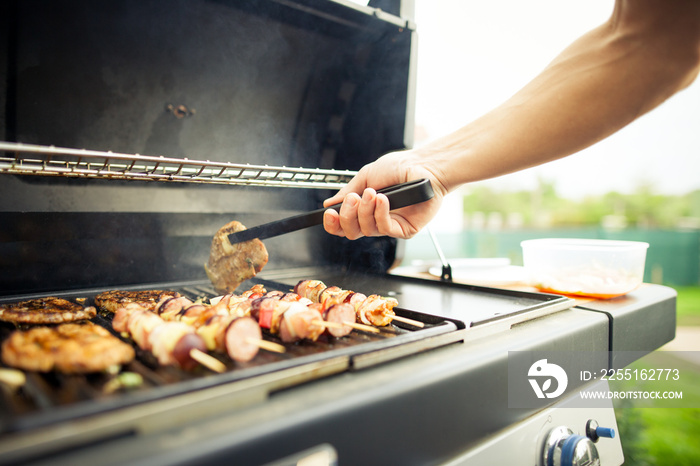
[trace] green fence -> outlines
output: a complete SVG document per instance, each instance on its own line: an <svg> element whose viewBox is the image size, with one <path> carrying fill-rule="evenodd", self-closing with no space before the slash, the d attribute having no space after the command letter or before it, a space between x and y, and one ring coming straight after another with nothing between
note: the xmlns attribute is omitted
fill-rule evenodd
<svg viewBox="0 0 700 466"><path fill-rule="evenodd" d="M520 242L527 239L544 238L579 238L642 241L650 244L647 256L644 281L650 283L660 283L675 286L700 285L700 231L638 230L627 230L613 232L602 229L562 229L560 230L540 230L466 231L458 233L440 233L436 235L446 258L467 258L508 257L514 265L522 265L522 253ZM437 259L437 254L428 234L423 232L405 243L404 259L403 264L407 264L416 259L425 260Z"/></svg>

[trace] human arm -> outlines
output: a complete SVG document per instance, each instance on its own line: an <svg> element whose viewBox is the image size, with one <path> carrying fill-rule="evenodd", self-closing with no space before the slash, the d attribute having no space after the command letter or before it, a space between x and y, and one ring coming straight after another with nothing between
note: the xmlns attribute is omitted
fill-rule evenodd
<svg viewBox="0 0 700 466"><path fill-rule="evenodd" d="M438 210L442 197L462 184L498 176L567 156L593 144L617 131L691 83L697 75L700 62L700 1L618 0L609 20L571 44L534 79L502 105L457 131L418 149L389 154L364 167L348 186L327 201L326 206L346 199L340 214L328 212L323 220L327 232L354 239L361 236L386 235L408 238L425 226ZM389 213L384 197L364 188L377 188L426 176L432 181L436 196L435 201Z"/></svg>

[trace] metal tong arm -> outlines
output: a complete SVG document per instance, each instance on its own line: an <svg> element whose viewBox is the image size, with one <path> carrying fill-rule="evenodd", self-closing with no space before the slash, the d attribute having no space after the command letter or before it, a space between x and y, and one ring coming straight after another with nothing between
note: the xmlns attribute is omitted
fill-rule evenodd
<svg viewBox="0 0 700 466"><path fill-rule="evenodd" d="M231 244L239 243L257 238L262 239L276 236L309 227L322 224L324 212L329 209L339 211L342 203L309 212L247 229L227 235ZM386 195L390 203L390 211L426 201L435 196L429 179L420 179L380 189L376 192Z"/></svg>

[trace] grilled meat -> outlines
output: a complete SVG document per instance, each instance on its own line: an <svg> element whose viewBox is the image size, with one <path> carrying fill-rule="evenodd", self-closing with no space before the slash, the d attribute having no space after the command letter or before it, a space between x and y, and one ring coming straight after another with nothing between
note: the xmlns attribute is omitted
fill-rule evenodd
<svg viewBox="0 0 700 466"><path fill-rule="evenodd" d="M195 329L191 326L181 322L166 322L161 317L137 304L129 303L116 311L112 324L114 329L119 332L126 332L131 336L140 348L151 351L158 360L159 364L166 365L173 365L186 369L194 369L199 363L192 356L192 350L207 351L203 340L195 334Z"/></svg>
<svg viewBox="0 0 700 466"><path fill-rule="evenodd" d="M345 324L354 322L356 317L355 313L355 309L353 305L349 303L345 303L333 304L327 307L319 303L314 303L309 307L317 306L322 315L324 321L341 324L339 327L330 327L326 329L329 334L337 338L345 336L352 332L353 328Z"/></svg>
<svg viewBox="0 0 700 466"><path fill-rule="evenodd" d="M83 373L103 371L111 366L130 362L135 356L133 348L112 335L109 331L93 323L79 324L68 323L53 327L36 327L26 331L15 330L2 344L2 361L9 366L26 370L45 372L55 370L66 373Z"/></svg>
<svg viewBox="0 0 700 466"><path fill-rule="evenodd" d="M196 334L203 339L207 350L227 353L233 360L240 362L247 362L257 355L259 347L256 343L263 339L260 327L256 321L248 316L252 300L262 295L266 291L261 285L257 285L241 295L227 294L210 306L195 304L185 298L169 299L164 300L157 305L156 311L164 321L177 321L186 323L196 329Z"/></svg>
<svg viewBox="0 0 700 466"><path fill-rule="evenodd" d="M93 307L84 307L78 304L60 298L52 297L45 297L8 304L4 304L0 305L0 320L8 322L31 324L57 324L90 319L96 315L96 309Z"/></svg>
<svg viewBox="0 0 700 466"><path fill-rule="evenodd" d="M251 316L257 319L261 327L269 329L271 333L277 334L283 342L290 343L305 339L312 341L316 341L326 328L321 308L311 306L312 302L293 293L270 292L265 295L253 301L251 308Z"/></svg>
<svg viewBox="0 0 700 466"><path fill-rule="evenodd" d="M327 287L321 280L301 280L295 287L295 292L317 303L322 304L324 308L329 308L334 304L349 303L355 307L357 322L367 325L380 326L385 326L391 323L394 318L398 319L393 310L399 303L395 298L374 295L367 296L363 294L341 289L335 286Z"/></svg>
<svg viewBox="0 0 700 466"><path fill-rule="evenodd" d="M268 261L268 253L262 241L256 239L232 245L227 238L229 234L246 229L244 225L236 221L232 221L227 224L216 233L212 241L209 260L205 267L206 273L217 290L232 292L243 282L259 273Z"/></svg>
<svg viewBox="0 0 700 466"><path fill-rule="evenodd" d="M130 303L134 303L148 310L154 310L157 303L164 298L169 297L181 297L180 293L173 291L154 290L128 291L113 290L98 294L95 298L95 303L100 309L114 313L120 308Z"/></svg>
<svg viewBox="0 0 700 466"><path fill-rule="evenodd" d="M398 301L393 298L376 295L370 295L362 302L356 305L356 312L360 322L368 325L381 326L385 326L391 323L395 315L393 308L398 305Z"/></svg>
<svg viewBox="0 0 700 466"><path fill-rule="evenodd" d="M281 340L288 343L304 339L312 341L316 341L321 334L325 331L325 327L322 325L324 321L320 311L301 301L290 302L282 314L279 325L279 335ZM279 301L280 304L287 304L283 301Z"/></svg>

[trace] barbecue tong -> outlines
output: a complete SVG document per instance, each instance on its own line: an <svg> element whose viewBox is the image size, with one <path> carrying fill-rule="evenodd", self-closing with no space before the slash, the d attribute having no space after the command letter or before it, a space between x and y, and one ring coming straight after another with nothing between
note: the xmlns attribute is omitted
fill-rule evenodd
<svg viewBox="0 0 700 466"><path fill-rule="evenodd" d="M324 212L329 208L339 212L342 202L328 207L315 210L302 214L275 221L230 234L228 236L228 240L232 244L248 241L256 238L261 239L277 236L313 226L322 224ZM393 210L427 201L434 196L433 190L429 179L421 179L386 187L376 191L386 195L390 203L390 210Z"/></svg>

